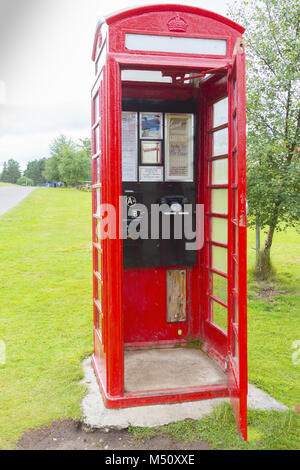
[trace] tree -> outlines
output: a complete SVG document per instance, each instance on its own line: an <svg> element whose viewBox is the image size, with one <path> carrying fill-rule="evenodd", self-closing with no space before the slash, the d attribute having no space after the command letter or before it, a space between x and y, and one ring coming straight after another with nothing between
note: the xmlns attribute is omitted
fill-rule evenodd
<svg viewBox="0 0 300 470"><path fill-rule="evenodd" d="M2 172L0 176L0 182L7 182L8 175L7 170L7 164L8 163L4 162Z"/></svg>
<svg viewBox="0 0 300 470"><path fill-rule="evenodd" d="M61 162L62 155L65 149L69 149L71 151L75 151L75 146L72 140L62 135L55 139L54 139L50 146L50 158L46 161L45 168L43 174L44 178L50 181L63 181L60 173L59 166L60 160Z"/></svg>
<svg viewBox="0 0 300 470"><path fill-rule="evenodd" d="M85 138L83 139L79 139L79 147L86 152L86 154L89 159L90 162L91 160L91 139L89 138ZM91 163L89 166L89 171L86 180L91 181L92 178L91 173Z"/></svg>
<svg viewBox="0 0 300 470"><path fill-rule="evenodd" d="M31 179L26 177L26 176L22 176L17 180L17 184L23 186L34 186L34 181Z"/></svg>
<svg viewBox="0 0 300 470"><path fill-rule="evenodd" d="M46 160L47 159L43 158L41 159L32 161L27 164L27 167L23 174L24 174L24 176L34 181L34 185L40 185L44 183L45 183L45 178L43 177L43 173L45 169Z"/></svg>
<svg viewBox="0 0 300 470"><path fill-rule="evenodd" d="M299 66L300 52L299 31L300 9L299 0L241 0L232 5L229 12L231 17L246 27L247 85L247 116L248 124L247 141L248 215L249 226L259 224L262 229L267 228L267 236L263 250L257 255L256 272L261 277L267 278L272 271L270 254L274 233L290 226L294 226L299 220L299 166L296 161L299 154L300 99Z"/></svg>
<svg viewBox="0 0 300 470"><path fill-rule="evenodd" d="M91 170L90 147L90 139L81 139L79 144L77 144L70 139L62 135L53 141L50 147L50 152L51 156L47 161L45 166L44 177L51 181L55 180L58 181L62 181L67 184L75 184L88 179Z"/></svg>
<svg viewBox="0 0 300 470"><path fill-rule="evenodd" d="M90 171L91 163L90 159L87 154L84 150L78 150L73 152L68 149L64 149L61 159L59 163L59 170L62 177L61 180L68 184L75 184L81 182L87 181Z"/></svg>
<svg viewBox="0 0 300 470"><path fill-rule="evenodd" d="M91 155L91 139L89 138L85 138L83 139L79 139L79 147L86 152L87 155L90 159Z"/></svg>
<svg viewBox="0 0 300 470"><path fill-rule="evenodd" d="M53 156L46 160L45 167L45 169L42 174L45 179L49 181L59 181L60 177L58 167L58 158L54 156Z"/></svg>
<svg viewBox="0 0 300 470"><path fill-rule="evenodd" d="M19 164L16 160L12 159L9 159L7 163L5 161L3 166L3 170L1 174L1 181L4 182L9 183L16 184L17 180L21 177L21 173Z"/></svg>

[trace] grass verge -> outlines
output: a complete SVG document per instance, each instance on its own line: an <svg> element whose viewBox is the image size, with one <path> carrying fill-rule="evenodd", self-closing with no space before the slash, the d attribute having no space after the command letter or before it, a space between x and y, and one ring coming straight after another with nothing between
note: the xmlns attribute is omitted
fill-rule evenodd
<svg viewBox="0 0 300 470"><path fill-rule="evenodd" d="M49 423L53 420L68 417L81 418L80 401L84 394L84 387L78 383L83 376L81 360L92 352L91 265L90 198L86 193L75 190L45 189L36 189L19 205L1 217L0 232L0 298L1 322L0 337L6 348L6 363L0 366L0 448L9 448L25 430Z"/></svg>
<svg viewBox="0 0 300 470"><path fill-rule="evenodd" d="M268 282L257 282L254 277L252 268L255 262L255 234L253 230L248 230L248 264L249 268L248 283L248 353L249 381L289 407L300 405L300 388L299 377L300 363L299 359L295 360L295 342L300 340L300 298L299 294L300 276L299 249L300 243L299 234L294 228L284 232L275 233L271 255L275 273Z"/></svg>

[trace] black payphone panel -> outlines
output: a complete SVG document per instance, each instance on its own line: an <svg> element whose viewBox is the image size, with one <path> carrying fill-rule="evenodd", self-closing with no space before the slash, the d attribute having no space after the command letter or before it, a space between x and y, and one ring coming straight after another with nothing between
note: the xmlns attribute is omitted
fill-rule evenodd
<svg viewBox="0 0 300 470"><path fill-rule="evenodd" d="M185 239L183 222L187 206L190 212L193 232L195 230L196 178L196 164L194 156L195 144L195 103L158 100L142 100L124 99L123 104L123 115L126 127L123 136L122 146L123 194L127 199L127 213L123 215L123 221L127 227L127 237L123 241L123 264L125 268L135 267L192 266L197 264L197 258L196 251L186 250L186 243L194 240ZM144 215L140 212L141 204L146 208L148 229L148 236L142 235L136 239L131 238L129 227L134 220L136 228ZM158 205L163 208L159 214L159 232L151 238L153 220L151 216L152 205ZM169 236L165 237L163 230L163 217L170 227ZM185 128L189 132L187 144L184 140L184 132ZM182 236L178 237L178 224L182 226ZM169 131L170 122L173 126L174 138ZM171 152L173 156L172 164L167 160Z"/></svg>

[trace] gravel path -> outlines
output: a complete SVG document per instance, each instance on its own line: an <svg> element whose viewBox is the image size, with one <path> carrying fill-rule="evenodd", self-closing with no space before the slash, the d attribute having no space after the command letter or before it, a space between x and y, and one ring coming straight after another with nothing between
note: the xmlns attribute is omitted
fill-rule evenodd
<svg viewBox="0 0 300 470"><path fill-rule="evenodd" d="M30 193L36 188L32 187L11 186L0 186L0 216L18 204Z"/></svg>

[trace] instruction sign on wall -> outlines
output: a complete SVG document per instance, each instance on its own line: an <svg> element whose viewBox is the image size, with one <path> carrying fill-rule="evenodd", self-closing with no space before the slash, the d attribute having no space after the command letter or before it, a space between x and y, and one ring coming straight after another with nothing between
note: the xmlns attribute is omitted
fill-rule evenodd
<svg viewBox="0 0 300 470"><path fill-rule="evenodd" d="M137 181L137 168L138 150L137 146L138 142L138 129L137 112L122 112L122 181L133 182Z"/></svg>

